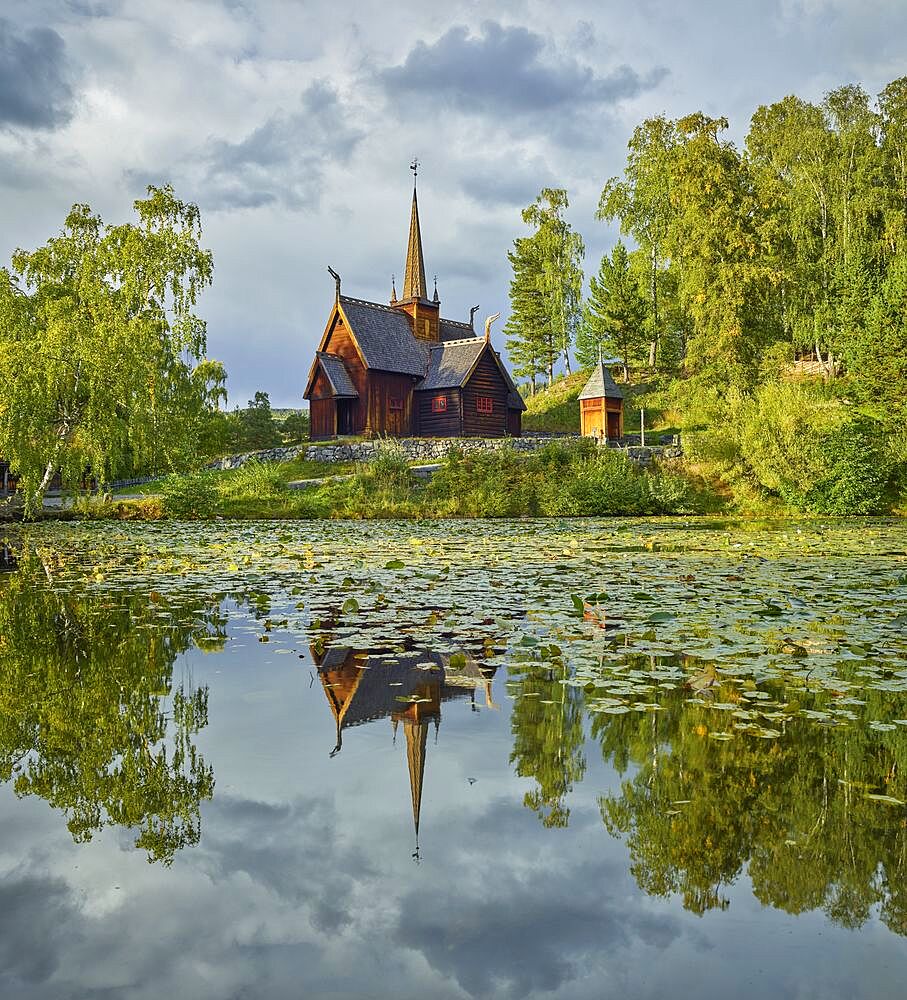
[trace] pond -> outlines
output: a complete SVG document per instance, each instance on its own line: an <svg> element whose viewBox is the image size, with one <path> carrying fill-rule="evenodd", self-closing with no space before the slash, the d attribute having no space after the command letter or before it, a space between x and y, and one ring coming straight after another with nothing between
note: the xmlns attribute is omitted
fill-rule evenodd
<svg viewBox="0 0 907 1000"><path fill-rule="evenodd" d="M552 997L901 997L907 966L907 523L890 520L767 522L676 520L41 525L8 533L0 553L0 995L17 998Z"/></svg>

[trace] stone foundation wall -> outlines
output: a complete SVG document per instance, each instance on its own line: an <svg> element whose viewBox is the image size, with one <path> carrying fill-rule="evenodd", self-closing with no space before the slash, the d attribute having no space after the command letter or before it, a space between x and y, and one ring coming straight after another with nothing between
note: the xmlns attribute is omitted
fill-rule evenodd
<svg viewBox="0 0 907 1000"><path fill-rule="evenodd" d="M532 452L542 449L554 440L561 441L579 440L579 435L540 436L511 438L408 438L394 439L393 445L399 448L410 462L434 463L442 460L453 450L468 453L509 448L517 452ZM304 444L228 456L210 465L213 469L236 469L252 461L269 462L283 462L301 458L306 460L336 463L372 461L386 444L380 441L345 442L337 441L318 445ZM646 465L656 458L679 458L683 451L677 444L646 446L627 444L622 446L632 460ZM619 447L611 442L610 447Z"/></svg>

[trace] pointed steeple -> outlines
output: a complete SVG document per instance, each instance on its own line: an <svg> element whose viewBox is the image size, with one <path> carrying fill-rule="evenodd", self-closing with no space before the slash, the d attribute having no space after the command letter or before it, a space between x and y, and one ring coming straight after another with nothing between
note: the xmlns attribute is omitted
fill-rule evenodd
<svg viewBox="0 0 907 1000"><path fill-rule="evenodd" d="M411 166L414 173L414 182L410 229L402 296L403 300L414 298L427 299L427 292L416 189L416 175L419 161L415 160Z"/></svg>

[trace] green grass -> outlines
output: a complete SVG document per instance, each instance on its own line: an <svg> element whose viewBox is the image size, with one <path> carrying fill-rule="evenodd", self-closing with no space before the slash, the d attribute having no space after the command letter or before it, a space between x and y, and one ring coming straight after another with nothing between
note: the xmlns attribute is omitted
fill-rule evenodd
<svg viewBox="0 0 907 1000"><path fill-rule="evenodd" d="M208 519L214 516L241 519L396 518L653 515L706 513L721 506L704 484L687 475L679 464L643 470L617 450L602 450L587 442L555 443L529 456L508 449L468 454L453 451L430 480L416 479L402 453L391 445L375 460L358 466L344 477L326 478L320 485L301 490L289 490L286 485L289 465L293 465L293 477L300 472L300 464L269 465L255 463L229 473L205 472L170 477L160 484L161 496L128 501L92 501L81 508L85 517Z"/></svg>
<svg viewBox="0 0 907 1000"><path fill-rule="evenodd" d="M276 483L285 484L294 481L309 479L318 479L352 473L358 465L354 462L340 463L297 459L289 462L277 463L249 463L240 469L230 470L212 470L210 473L226 492L244 491L244 485L249 479L261 481L263 477ZM143 484L120 487L111 491L111 496L155 496L161 493L166 477L162 477ZM268 469L268 473L262 473L261 469Z"/></svg>
<svg viewBox="0 0 907 1000"><path fill-rule="evenodd" d="M624 428L626 433L638 433L640 429L640 409L646 410L646 431L658 436L680 434L680 416L671 397L672 375L660 373L653 375L646 371L631 372L631 384L625 384L616 379L625 395L624 410ZM537 431L579 433L580 417L579 395L589 378L589 372L582 371L557 379L551 387L539 390L534 397L526 397L527 411L523 414L522 427L525 435Z"/></svg>

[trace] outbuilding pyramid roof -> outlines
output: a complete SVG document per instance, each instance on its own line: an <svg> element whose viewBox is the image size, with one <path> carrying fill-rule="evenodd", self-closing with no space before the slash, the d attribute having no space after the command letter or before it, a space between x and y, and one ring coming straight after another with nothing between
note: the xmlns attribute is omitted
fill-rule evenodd
<svg viewBox="0 0 907 1000"><path fill-rule="evenodd" d="M580 394L579 399L607 398L624 399L624 393L614 381L610 371L600 361L594 368L591 376Z"/></svg>

